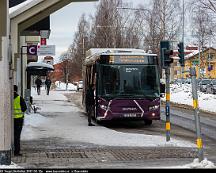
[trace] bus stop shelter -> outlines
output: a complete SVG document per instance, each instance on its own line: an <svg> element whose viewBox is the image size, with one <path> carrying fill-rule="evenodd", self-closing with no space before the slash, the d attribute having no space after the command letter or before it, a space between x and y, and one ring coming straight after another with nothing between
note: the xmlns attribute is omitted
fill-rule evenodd
<svg viewBox="0 0 216 173"><path fill-rule="evenodd" d="M49 72L54 71L54 69L53 65L41 62L30 62L27 66L26 70L27 72L27 89L30 89L31 85L31 76L47 76Z"/></svg>

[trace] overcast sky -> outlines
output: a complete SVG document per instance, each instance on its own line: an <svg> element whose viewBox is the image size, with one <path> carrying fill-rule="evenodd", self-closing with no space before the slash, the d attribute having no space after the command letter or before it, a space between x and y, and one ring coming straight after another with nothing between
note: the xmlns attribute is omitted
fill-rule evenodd
<svg viewBox="0 0 216 173"><path fill-rule="evenodd" d="M72 44L73 40L74 33L78 30L77 29L78 22L82 14L85 13L87 16L91 14L93 15L94 14L96 10L96 5L100 2L74 2L56 12L51 15L51 34L49 40L46 42L50 45L56 45L56 51L55 62L57 62L58 58L61 54L62 53L67 50L70 44ZM138 4L142 4L148 0L124 0L122 1L129 2L133 2L135 8Z"/></svg>

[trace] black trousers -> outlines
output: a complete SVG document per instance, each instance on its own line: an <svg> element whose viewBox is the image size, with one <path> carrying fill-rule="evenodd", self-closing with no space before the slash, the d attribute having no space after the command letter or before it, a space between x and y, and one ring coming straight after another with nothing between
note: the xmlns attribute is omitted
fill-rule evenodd
<svg viewBox="0 0 216 173"><path fill-rule="evenodd" d="M40 86L37 86L37 92L39 96L40 94Z"/></svg>
<svg viewBox="0 0 216 173"><path fill-rule="evenodd" d="M91 115L93 110L93 106L91 105L87 105L86 109L87 108L86 112L87 110L88 119L88 123L91 124Z"/></svg>
<svg viewBox="0 0 216 173"><path fill-rule="evenodd" d="M22 118L17 118L19 119L14 119L14 154L16 154L20 153L20 141L21 133L23 126L24 119Z"/></svg>
<svg viewBox="0 0 216 173"><path fill-rule="evenodd" d="M47 93L48 96L49 94L50 88L51 87L47 85L46 87Z"/></svg>

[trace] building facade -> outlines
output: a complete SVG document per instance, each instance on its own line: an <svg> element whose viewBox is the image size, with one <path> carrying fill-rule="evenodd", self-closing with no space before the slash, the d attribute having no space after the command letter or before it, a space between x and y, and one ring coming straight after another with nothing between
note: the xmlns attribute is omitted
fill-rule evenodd
<svg viewBox="0 0 216 173"><path fill-rule="evenodd" d="M186 69L190 69L192 66L196 66L196 70L198 77L202 78L215 79L216 79L216 49L211 47L210 48L206 48L199 53L198 51L196 54L186 56L185 67Z"/></svg>
<svg viewBox="0 0 216 173"><path fill-rule="evenodd" d="M185 67L182 69L179 63L178 51L176 50L174 50L174 57L173 55L174 62L171 67L171 79L176 80L174 79L186 78L190 77L190 73L189 72L191 67L194 66L196 67L197 77L202 78L216 79L216 49L211 47L209 48L204 48L199 52L198 47L192 46L187 46L185 50ZM182 75L182 70L184 70L184 72Z"/></svg>
<svg viewBox="0 0 216 173"><path fill-rule="evenodd" d="M182 68L179 62L178 51L179 50L174 50L174 54L173 57L174 61L172 65L171 66L171 80L179 79L183 77L184 78L185 78L189 77L189 73L182 73L182 71L186 71L189 70L189 65L186 64L189 62L185 61L185 66L186 67ZM198 47L193 45L188 45L185 49L184 51L185 55L185 59L187 56L194 55L197 53L198 53Z"/></svg>

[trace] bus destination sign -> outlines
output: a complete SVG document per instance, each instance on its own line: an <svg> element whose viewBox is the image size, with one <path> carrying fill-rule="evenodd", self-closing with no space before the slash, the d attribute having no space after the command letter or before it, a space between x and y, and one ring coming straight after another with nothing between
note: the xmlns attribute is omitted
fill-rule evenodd
<svg viewBox="0 0 216 173"><path fill-rule="evenodd" d="M146 63L145 59L147 58L143 56L110 56L110 63L119 64L144 64Z"/></svg>

